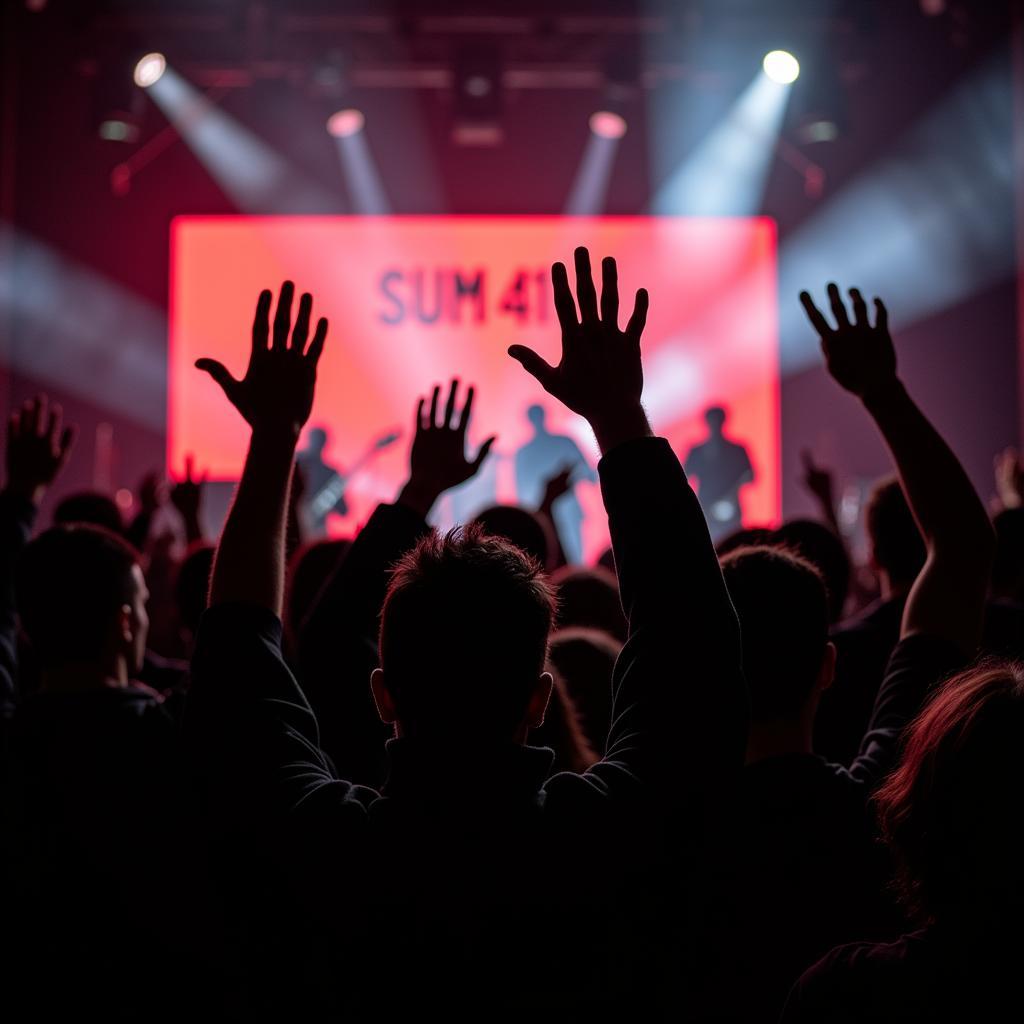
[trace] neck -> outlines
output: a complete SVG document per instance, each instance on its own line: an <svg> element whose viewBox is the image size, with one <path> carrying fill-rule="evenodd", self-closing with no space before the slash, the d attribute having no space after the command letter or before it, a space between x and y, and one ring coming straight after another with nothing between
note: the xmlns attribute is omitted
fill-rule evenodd
<svg viewBox="0 0 1024 1024"><path fill-rule="evenodd" d="M770 758L790 754L813 754L811 720L797 720L776 720L752 723L748 737L745 760L748 765Z"/></svg>
<svg viewBox="0 0 1024 1024"><path fill-rule="evenodd" d="M90 662L72 662L49 668L41 674L41 690L48 692L84 692L105 689L122 689L128 686L128 673L123 659L118 659L117 664L113 666Z"/></svg>

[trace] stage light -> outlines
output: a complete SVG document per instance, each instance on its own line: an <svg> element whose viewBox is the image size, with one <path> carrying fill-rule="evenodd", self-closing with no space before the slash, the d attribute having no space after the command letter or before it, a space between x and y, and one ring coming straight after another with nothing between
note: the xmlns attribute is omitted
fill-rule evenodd
<svg viewBox="0 0 1024 1024"><path fill-rule="evenodd" d="M332 137L339 138L350 137L357 134L364 128L365 118L360 110L353 108L345 108L336 112L329 117L327 123L327 131Z"/></svg>
<svg viewBox="0 0 1024 1024"><path fill-rule="evenodd" d="M784 50L773 50L765 55L763 62L763 69L765 73L772 81L783 85L792 83L798 78L800 71L799 63L793 55Z"/></svg>
<svg viewBox="0 0 1024 1024"><path fill-rule="evenodd" d="M138 136L138 126L122 116L113 115L101 121L98 130L99 137L107 141L128 142L134 142Z"/></svg>
<svg viewBox="0 0 1024 1024"><path fill-rule="evenodd" d="M136 64L133 76L135 84L143 88L148 88L155 84L164 74L167 65L164 55L154 52L143 56Z"/></svg>
<svg viewBox="0 0 1024 1024"><path fill-rule="evenodd" d="M593 134L602 138L617 140L623 137L627 129L627 124L624 118L620 115L611 111L602 110L594 113L590 116L589 125Z"/></svg>

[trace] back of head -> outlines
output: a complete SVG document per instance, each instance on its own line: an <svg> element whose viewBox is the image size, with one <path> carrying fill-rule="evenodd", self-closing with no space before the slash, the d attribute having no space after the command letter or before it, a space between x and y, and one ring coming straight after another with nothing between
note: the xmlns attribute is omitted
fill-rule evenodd
<svg viewBox="0 0 1024 1024"><path fill-rule="evenodd" d="M312 542L301 547L293 554L289 567L289 578L285 612L286 624L291 637L295 638L302 624L328 579L344 557L352 542L347 539L339 538Z"/></svg>
<svg viewBox="0 0 1024 1024"><path fill-rule="evenodd" d="M125 604L132 605L137 596L133 570L140 562L138 552L114 532L86 524L55 526L31 542L22 554L16 573L17 605L22 624L40 664L45 669L71 664L96 662L104 657L111 644L119 612Z"/></svg>
<svg viewBox="0 0 1024 1024"><path fill-rule="evenodd" d="M836 622L841 618L848 594L851 570L850 561L844 544L831 528L817 521L808 519L794 519L786 522L776 531L773 540L805 558L818 569L824 580L828 596L830 622Z"/></svg>
<svg viewBox="0 0 1024 1024"><path fill-rule="evenodd" d="M982 925L1017 924L1024 902L1024 878L1019 867L1024 857L1024 825L1020 813L1021 794L1024 789L1024 763L1019 755L1024 729L1024 665L990 660L946 681L909 729L900 763L875 796L883 835L895 855L899 893L911 914L920 921L951 919Z"/></svg>
<svg viewBox="0 0 1024 1024"><path fill-rule="evenodd" d="M207 605L215 548L210 542L197 541L190 547L178 569L175 581L175 600L181 626L194 636L198 629L200 619Z"/></svg>
<svg viewBox="0 0 1024 1024"><path fill-rule="evenodd" d="M560 630L551 637L549 659L578 711L581 725L592 748L600 753L605 751L611 719L612 677L616 660L622 646L620 642L601 630L574 627Z"/></svg>
<svg viewBox="0 0 1024 1024"><path fill-rule="evenodd" d="M1024 508L1011 508L1000 511L993 520L996 536L996 549L993 567L992 589L994 597L1024 604Z"/></svg>
<svg viewBox="0 0 1024 1024"><path fill-rule="evenodd" d="M725 409L720 406L713 406L706 409L704 415L705 421L712 433L719 433L723 430L727 415Z"/></svg>
<svg viewBox="0 0 1024 1024"><path fill-rule="evenodd" d="M741 548L765 545L769 545L774 541L775 531L766 527L742 527L728 534L716 543L715 548L719 558Z"/></svg>
<svg viewBox="0 0 1024 1024"><path fill-rule="evenodd" d="M468 736L482 744L509 741L521 725L545 664L548 636L555 613L555 596L537 560L504 539L487 534L481 526L472 524L441 535L432 531L396 563L383 605L380 636L380 659L384 683L395 703L398 719L405 732L461 744Z"/></svg>
<svg viewBox="0 0 1024 1024"><path fill-rule="evenodd" d="M581 627L601 630L624 642L627 635L627 623L622 609L617 580L614 574L601 567L564 566L553 574L553 581L557 589L559 609L559 628Z"/></svg>
<svg viewBox="0 0 1024 1024"><path fill-rule="evenodd" d="M925 546L898 480L893 476L875 483L866 505L865 520L873 560L878 568L886 572L895 587L908 587L913 583L924 564L926 556Z"/></svg>
<svg viewBox="0 0 1024 1024"><path fill-rule="evenodd" d="M122 535L125 529L122 515L118 505L108 496L98 491L82 491L69 495L60 502L54 512L54 524L83 523L101 527L111 532Z"/></svg>
<svg viewBox="0 0 1024 1024"><path fill-rule="evenodd" d="M546 518L519 506L509 505L495 505L484 510L477 515L474 521L492 536L503 538L533 557L544 569L551 566L555 542L551 527Z"/></svg>
<svg viewBox="0 0 1024 1024"><path fill-rule="evenodd" d="M721 560L723 575L740 622L743 664L751 700L753 721L798 720L807 704L820 672L828 640L828 617L825 587L819 571L805 559L781 547L763 546L736 549Z"/></svg>

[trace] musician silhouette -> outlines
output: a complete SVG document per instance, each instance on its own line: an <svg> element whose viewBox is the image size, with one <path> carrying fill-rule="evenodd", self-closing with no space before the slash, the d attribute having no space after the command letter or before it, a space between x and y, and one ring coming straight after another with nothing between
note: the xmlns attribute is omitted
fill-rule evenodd
<svg viewBox="0 0 1024 1024"><path fill-rule="evenodd" d="M330 514L347 515L348 509L343 487L338 487L339 481L344 480L344 474L324 460L324 452L329 440L328 432L322 427L317 426L308 430L306 447L296 452L296 461L302 473L305 485L302 503L305 529L314 537L322 537L327 535L327 521Z"/></svg>
<svg viewBox="0 0 1024 1024"><path fill-rule="evenodd" d="M575 485L583 480L597 481L597 473L589 464L574 440L568 436L551 434L547 428L544 408L533 404L527 411L527 417L534 429L534 437L517 451L515 458L517 497L520 504L531 509L539 507L543 498L547 480L565 470L571 470L571 485L567 492L556 500L552 509L553 518L566 559L572 565L583 561L582 538L583 511L575 494Z"/></svg>
<svg viewBox="0 0 1024 1024"><path fill-rule="evenodd" d="M697 494L705 515L712 538L716 542L742 525L742 512L740 498L740 487L754 480L754 472L746 448L741 444L728 440L724 435L724 427L727 417L726 410L719 406L711 406L704 414L709 433L708 439L692 448L684 461L684 469L688 477L696 477L698 483Z"/></svg>

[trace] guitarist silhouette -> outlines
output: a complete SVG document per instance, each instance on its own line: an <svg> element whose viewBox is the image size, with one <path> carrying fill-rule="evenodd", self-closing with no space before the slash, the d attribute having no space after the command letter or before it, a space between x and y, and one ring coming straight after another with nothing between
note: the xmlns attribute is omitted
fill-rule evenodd
<svg viewBox="0 0 1024 1024"><path fill-rule="evenodd" d="M352 478L381 450L396 442L400 435L396 431L383 435L373 442L364 454L345 473L325 462L324 453L330 437L323 427L316 426L308 431L306 447L296 453L296 462L303 476L304 491L298 511L307 537L326 537L328 517L332 514L347 516L349 509L344 496Z"/></svg>

